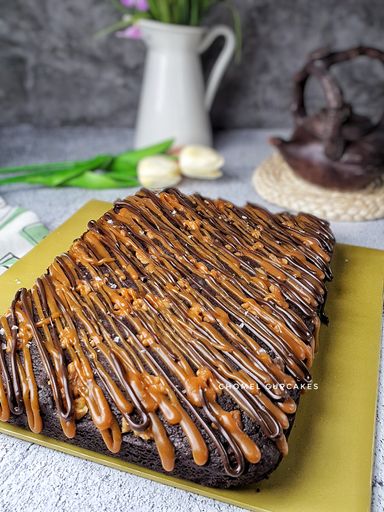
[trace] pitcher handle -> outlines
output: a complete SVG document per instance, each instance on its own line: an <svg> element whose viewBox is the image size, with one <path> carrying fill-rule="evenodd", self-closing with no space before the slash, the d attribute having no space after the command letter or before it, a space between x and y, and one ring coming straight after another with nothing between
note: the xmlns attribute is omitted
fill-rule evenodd
<svg viewBox="0 0 384 512"><path fill-rule="evenodd" d="M225 42L223 48L218 57L209 76L207 83L205 97L205 105L208 111L210 110L219 85L226 69L234 53L236 45L236 41L234 33L227 25L216 25L209 29L202 40L199 49L199 53L202 53L209 48L216 38L220 37L224 37Z"/></svg>

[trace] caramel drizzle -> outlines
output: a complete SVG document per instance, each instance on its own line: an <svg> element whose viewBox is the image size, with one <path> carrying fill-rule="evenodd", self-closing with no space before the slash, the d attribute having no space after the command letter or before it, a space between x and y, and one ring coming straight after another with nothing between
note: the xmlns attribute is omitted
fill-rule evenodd
<svg viewBox="0 0 384 512"><path fill-rule="evenodd" d="M186 196L174 189L157 194L142 189L137 195L119 202L100 219L89 223L89 230L50 266L46 275L38 279L31 290L22 289L17 293L8 313L0 318L0 420L6 421L25 412L30 429L39 433L43 429L36 381L33 369L33 358L38 357L47 377L62 428L67 437L75 438L78 418L88 412L110 452L117 453L120 449L124 430L154 441L165 471L172 471L175 463L175 451L167 432L167 425L179 425L188 441L196 464L203 465L208 461L209 451L201 432L208 436L221 458L226 473L234 477L243 473L247 463L257 463L261 457L260 449L242 427L242 414L251 418L267 437L275 441L283 455L288 449L284 432L289 426L289 415L295 412L296 404L287 391L287 385L309 382L319 323L318 313L325 298L324 281L331 278L329 263L334 241L327 223L309 215L272 214L254 205L238 208L228 201L207 199L198 195ZM225 394L236 404L232 410L226 410L220 403ZM120 412L118 416L112 411L110 403Z"/></svg>

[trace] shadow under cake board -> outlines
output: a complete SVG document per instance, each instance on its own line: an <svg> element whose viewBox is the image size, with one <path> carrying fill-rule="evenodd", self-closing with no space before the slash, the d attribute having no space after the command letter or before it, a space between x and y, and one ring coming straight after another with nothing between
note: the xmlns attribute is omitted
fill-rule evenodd
<svg viewBox="0 0 384 512"><path fill-rule="evenodd" d="M332 265L335 278L330 284L326 312L330 319L330 326L321 328L320 349L314 363L313 382L319 385L317 390L308 391L302 396L296 419L289 441L289 454L269 479L249 487L231 490L211 489L156 472L107 456L79 448L71 444L54 440L5 423L0 423L0 431L7 434L159 482L252 510L266 512L361 512L370 510L372 469L381 329L382 298L384 271L384 252L346 245L337 245ZM110 206L109 202L91 201L0 277L0 314L7 309L17 289L23 286L30 287L38 276L43 273L55 256L69 248L71 242L85 231L89 220L101 216Z"/></svg>

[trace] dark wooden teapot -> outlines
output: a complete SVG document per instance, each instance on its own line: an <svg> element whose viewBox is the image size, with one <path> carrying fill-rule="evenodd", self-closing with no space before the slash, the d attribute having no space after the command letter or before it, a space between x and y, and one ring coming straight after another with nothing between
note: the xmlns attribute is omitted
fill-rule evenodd
<svg viewBox="0 0 384 512"><path fill-rule="evenodd" d="M285 160L296 174L308 181L324 187L345 190L356 190L366 186L384 173L384 116L377 123L365 116L354 113L351 106L345 102L342 91L329 70L332 65L362 56L380 60L384 63L384 52L377 49L366 47L358 47L349 50L334 52L319 50L311 54L310 59L294 79L294 100L293 111L295 127L290 141L272 137L271 143L276 146ZM306 84L311 75L320 80L326 99L326 106L316 114L309 116L306 109L304 93Z"/></svg>

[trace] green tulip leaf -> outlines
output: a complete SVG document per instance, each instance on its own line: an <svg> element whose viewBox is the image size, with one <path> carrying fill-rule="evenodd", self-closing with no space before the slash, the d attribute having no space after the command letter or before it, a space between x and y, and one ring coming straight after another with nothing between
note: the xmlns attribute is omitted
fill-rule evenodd
<svg viewBox="0 0 384 512"><path fill-rule="evenodd" d="M136 173L136 167L140 160L146 157L165 153L170 149L173 143L173 139L169 139L158 144L137 150L129 151L120 154L115 157L109 166L109 170L115 174L122 175Z"/></svg>

